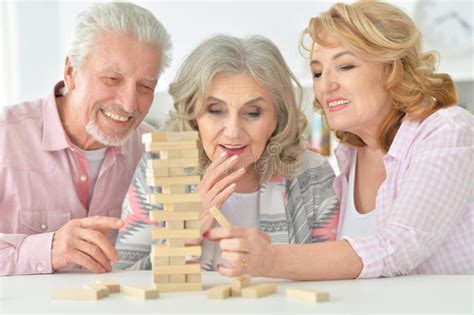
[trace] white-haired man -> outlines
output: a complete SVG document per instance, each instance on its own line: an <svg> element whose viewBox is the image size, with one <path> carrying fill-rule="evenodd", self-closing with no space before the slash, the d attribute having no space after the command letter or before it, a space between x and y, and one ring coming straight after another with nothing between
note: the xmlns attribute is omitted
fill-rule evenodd
<svg viewBox="0 0 474 315"><path fill-rule="evenodd" d="M96 4L79 15L65 64L63 81L59 82L48 97L7 107L0 118L0 275L51 273L69 266L81 266L94 272L106 272L111 270L111 261L116 261L118 256L113 244L117 231L124 223L120 220L121 206L136 166L142 154L141 134L152 129L142 122L152 103L156 84L161 73L170 61L171 42L168 33L158 20L148 10L129 3Z"/></svg>

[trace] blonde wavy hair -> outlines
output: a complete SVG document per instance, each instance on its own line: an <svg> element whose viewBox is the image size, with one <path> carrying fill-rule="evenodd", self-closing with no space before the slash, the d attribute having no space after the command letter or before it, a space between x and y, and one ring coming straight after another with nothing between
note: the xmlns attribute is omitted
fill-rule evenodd
<svg viewBox="0 0 474 315"><path fill-rule="evenodd" d="M196 118L205 112L205 107L200 104L201 100L206 100L211 82L217 74L233 74L248 73L260 84L270 91L276 110L276 127L268 142L262 155L255 164L255 170L261 182L270 179L275 176L292 177L299 157L305 147L303 133L307 123L300 106L302 99L302 88L289 68L280 52L274 43L262 36L254 36L247 38L240 38L224 35L217 35L204 41L188 55L180 67L174 80L170 85L169 92L174 101L174 111L170 112L164 128L169 131L188 131L197 130ZM202 144L199 144L201 160L200 166L201 174L210 163L210 159L205 153Z"/></svg>
<svg viewBox="0 0 474 315"><path fill-rule="evenodd" d="M310 47L305 46L304 41L308 34L313 42L327 47L331 44L324 41L321 37L322 32L327 32L336 37L356 55L367 60L383 63L385 81L384 86L391 100L391 110L381 125L378 131L381 147L387 152L405 116L410 119L423 119L439 109L454 105L457 101L456 91L452 78L447 74L434 72L437 62L437 57L434 52L423 52L421 42L422 36L413 21L401 10L390 4L378 1L369 1L365 0L350 4L336 3L329 10L310 20L308 27L304 30L300 46L305 49L311 51ZM336 136L341 142L359 146L366 145L360 137L349 132L336 131ZM315 97L313 105L315 109L325 115L320 103Z"/></svg>

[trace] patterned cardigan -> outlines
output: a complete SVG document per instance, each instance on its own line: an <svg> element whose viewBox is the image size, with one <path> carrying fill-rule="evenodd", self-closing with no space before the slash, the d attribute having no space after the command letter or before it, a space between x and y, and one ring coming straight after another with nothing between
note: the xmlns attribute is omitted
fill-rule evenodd
<svg viewBox="0 0 474 315"><path fill-rule="evenodd" d="M291 179L287 179L276 177L269 181L261 184L259 198L259 228L271 237L272 243L291 244L311 243L327 241L336 239L336 230L339 217L339 205L332 187L334 173L328 161L314 152L306 151L300 155L295 174ZM151 239L151 224L148 214L154 207L146 202L146 194L153 192L151 187L146 186L146 156L139 163L127 195L123 203L122 219L126 222L124 226L119 232L116 245L121 260L114 265L114 269L152 269L149 258ZM208 270L212 262L206 261L200 261L203 269Z"/></svg>

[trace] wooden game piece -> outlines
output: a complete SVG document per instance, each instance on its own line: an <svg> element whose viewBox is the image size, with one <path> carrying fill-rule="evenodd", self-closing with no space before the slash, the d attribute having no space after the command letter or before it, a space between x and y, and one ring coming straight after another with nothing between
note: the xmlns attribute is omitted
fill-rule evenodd
<svg viewBox="0 0 474 315"><path fill-rule="evenodd" d="M159 291L156 289L148 289L144 287L138 286L132 286L128 285L123 287L123 291L126 295L134 298L145 299L155 299L159 298Z"/></svg>
<svg viewBox="0 0 474 315"><path fill-rule="evenodd" d="M194 140L198 140L199 138L198 132L194 131L182 131L180 132L153 132L142 135L142 143L161 142L176 142Z"/></svg>
<svg viewBox="0 0 474 315"><path fill-rule="evenodd" d="M200 256L201 254L201 246L194 246L174 247L170 247L156 244L152 244L152 248L153 257L162 257L181 256L185 256L189 255Z"/></svg>
<svg viewBox="0 0 474 315"><path fill-rule="evenodd" d="M184 274L172 274L174 275L169 275L170 283L185 283L186 281L186 275Z"/></svg>
<svg viewBox="0 0 474 315"><path fill-rule="evenodd" d="M262 283L264 284L259 284L250 286L242 289L241 292L241 296L244 298L258 298L276 293L276 284L272 283Z"/></svg>
<svg viewBox="0 0 474 315"><path fill-rule="evenodd" d="M169 275L174 274L193 274L200 273L200 264L195 262L191 263L190 264L189 262L184 265L179 265L159 266L155 266L152 271L153 275L161 275L165 274Z"/></svg>
<svg viewBox="0 0 474 315"><path fill-rule="evenodd" d="M161 292L173 292L194 291L199 291L203 289L202 284L203 283L191 283L185 282L187 283L171 283L167 284L165 283L155 284L154 287Z"/></svg>
<svg viewBox="0 0 474 315"><path fill-rule="evenodd" d="M166 239L165 241L165 245L168 247L184 247L185 245L185 240L183 239Z"/></svg>
<svg viewBox="0 0 474 315"><path fill-rule="evenodd" d="M147 197L149 203L153 204L174 203L178 203L199 202L201 199L200 194L198 193L189 193L185 194L174 194L170 195L164 194L148 194Z"/></svg>
<svg viewBox="0 0 474 315"><path fill-rule="evenodd" d="M171 212L176 211L176 212L187 211L196 211L200 212L203 206L201 202L192 202L190 203L164 203L163 206L163 211L167 212Z"/></svg>
<svg viewBox="0 0 474 315"><path fill-rule="evenodd" d="M145 151L148 152L169 151L178 151L183 150L194 149L198 147L197 142L198 141L189 140L191 141L169 142L158 142L146 143L145 146Z"/></svg>
<svg viewBox="0 0 474 315"><path fill-rule="evenodd" d="M177 159L162 160L160 159L152 159L147 161L147 168L155 170L156 169L161 169L166 168L164 169L175 168L185 168L198 167L199 163L198 159L188 158L179 158Z"/></svg>
<svg viewBox="0 0 474 315"><path fill-rule="evenodd" d="M57 289L53 290L52 295L52 299L59 300L97 300L106 297L106 295L104 295L104 291L100 290L96 290L81 288L77 289Z"/></svg>
<svg viewBox="0 0 474 315"><path fill-rule="evenodd" d="M222 299L229 298L231 294L231 285L227 284L223 284L225 285L218 285L211 288L207 290L207 295L208 299Z"/></svg>
<svg viewBox="0 0 474 315"><path fill-rule="evenodd" d="M200 216L200 212L196 211L185 211L175 212L167 211L163 211L159 210L161 211L150 211L150 212L149 216L151 221L155 222L162 221L178 221L195 220L199 220Z"/></svg>
<svg viewBox="0 0 474 315"><path fill-rule="evenodd" d="M217 207L213 206L210 210L211 215L215 218L218 223L223 227L229 227L231 224L229 222L222 213Z"/></svg>
<svg viewBox="0 0 474 315"><path fill-rule="evenodd" d="M91 283L87 284L84 284L83 287L84 289L88 289L92 290L99 291L99 295L105 297L109 296L109 288L106 286L101 284L95 283Z"/></svg>
<svg viewBox="0 0 474 315"><path fill-rule="evenodd" d="M159 153L160 159L164 159L183 158L190 158L199 159L199 151L198 147L193 149L188 149L176 151L159 151Z"/></svg>
<svg viewBox="0 0 474 315"><path fill-rule="evenodd" d="M318 302L329 301L329 293L327 292L316 291L308 289L300 288L287 288L286 290L286 294L287 298L303 301L312 302Z"/></svg>
<svg viewBox="0 0 474 315"><path fill-rule="evenodd" d="M185 265L186 263L186 257L182 256L172 256L174 257L169 257L170 261L170 265Z"/></svg>
<svg viewBox="0 0 474 315"><path fill-rule="evenodd" d="M112 280L102 279L96 280L96 283L99 284L106 286L109 290L109 293L118 293L121 291L120 284Z"/></svg>
<svg viewBox="0 0 474 315"><path fill-rule="evenodd" d="M198 283L202 282L202 277L200 273L198 274L186 274L186 282L189 283Z"/></svg>
<svg viewBox="0 0 474 315"><path fill-rule="evenodd" d="M147 185L152 186L158 186L163 187L163 186L186 185L196 185L200 183L200 176L196 175L191 175L193 176L181 176L167 177L163 177L147 176Z"/></svg>
<svg viewBox="0 0 474 315"><path fill-rule="evenodd" d="M194 229L172 230L168 230L163 228L159 228L155 226L153 227L152 228L152 238L153 240L160 239L179 239L198 238L202 235L201 234L200 230Z"/></svg>
<svg viewBox="0 0 474 315"><path fill-rule="evenodd" d="M201 229L201 224L200 220L186 220L185 223L185 229Z"/></svg>
<svg viewBox="0 0 474 315"><path fill-rule="evenodd" d="M237 297L241 296L241 291L242 289L251 285L251 277L248 275L241 275L243 276L236 277L231 280L231 294L233 297Z"/></svg>

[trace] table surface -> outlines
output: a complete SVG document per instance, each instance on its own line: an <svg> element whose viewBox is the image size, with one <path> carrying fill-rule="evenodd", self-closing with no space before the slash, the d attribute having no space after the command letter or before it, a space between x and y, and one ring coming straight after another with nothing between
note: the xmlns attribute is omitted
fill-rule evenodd
<svg viewBox="0 0 474 315"><path fill-rule="evenodd" d="M71 301L51 300L52 289L69 288L78 288L87 283L91 283L98 279L110 278L124 285L144 285L151 288L151 271L117 271L109 274L101 275L86 273L59 273L55 274L0 277L0 314L23 313L149 313L266 313L370 313L473 313L473 276L427 275L414 275L392 278L334 281L290 281L277 279L253 278L252 283L272 282L277 284L277 294L257 299L231 298L223 300L208 300L206 292L201 291L172 293L161 293L160 298L156 300L137 300L121 294L112 294L107 298L95 301ZM307 288L330 292L330 302L315 303L302 302L286 299L286 287ZM214 285L229 283L230 279L213 272L203 272L203 282L205 290Z"/></svg>

